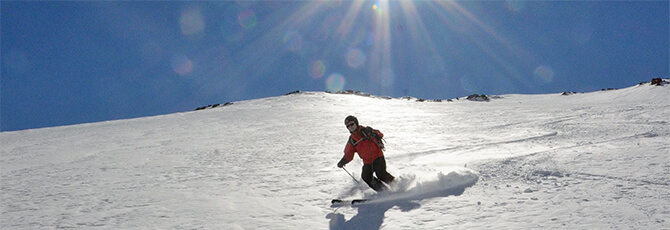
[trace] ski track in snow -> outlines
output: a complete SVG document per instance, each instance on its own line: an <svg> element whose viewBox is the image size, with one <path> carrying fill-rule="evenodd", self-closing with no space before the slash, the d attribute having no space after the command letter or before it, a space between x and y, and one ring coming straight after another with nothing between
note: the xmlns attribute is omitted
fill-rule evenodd
<svg viewBox="0 0 670 230"><path fill-rule="evenodd" d="M454 101L441 103L308 92L294 95L238 102L230 106L207 110L127 120L1 133L0 229L145 229L455 229L670 229L670 173L669 146L670 89L667 85L659 87L646 84L619 90L569 95L504 95L489 102ZM386 136L388 170L400 179L392 186L398 191L376 194L335 167L348 135L341 121L349 113L358 116L362 124L380 129ZM356 207L331 208L329 202L332 198L363 198L375 198L372 202ZM357 159L346 166L358 178L362 163Z"/></svg>

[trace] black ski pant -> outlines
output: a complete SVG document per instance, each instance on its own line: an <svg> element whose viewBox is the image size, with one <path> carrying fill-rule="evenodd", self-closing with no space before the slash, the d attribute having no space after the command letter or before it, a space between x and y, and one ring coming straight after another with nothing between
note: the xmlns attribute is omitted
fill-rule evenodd
<svg viewBox="0 0 670 230"><path fill-rule="evenodd" d="M393 181L394 177L386 171L386 162L384 156L381 156L374 160L373 164L367 164L363 165L361 178L375 191L382 191L388 188L381 182L389 183ZM373 176L373 173L376 174L376 177Z"/></svg>

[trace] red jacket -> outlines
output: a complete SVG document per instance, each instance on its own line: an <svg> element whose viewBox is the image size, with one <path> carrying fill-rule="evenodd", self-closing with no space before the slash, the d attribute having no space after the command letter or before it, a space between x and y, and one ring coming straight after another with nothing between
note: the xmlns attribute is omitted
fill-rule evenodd
<svg viewBox="0 0 670 230"><path fill-rule="evenodd" d="M344 157L347 163L354 159L354 152L358 152L359 157L363 160L364 164L372 164L374 160L383 155L383 151L377 143L381 143L381 140L377 140L371 137L365 139L360 131L365 127L359 126L355 132L350 135L350 139L347 143L344 150ZM384 136L379 130L373 129L373 130L380 138ZM355 143L355 146L351 143Z"/></svg>

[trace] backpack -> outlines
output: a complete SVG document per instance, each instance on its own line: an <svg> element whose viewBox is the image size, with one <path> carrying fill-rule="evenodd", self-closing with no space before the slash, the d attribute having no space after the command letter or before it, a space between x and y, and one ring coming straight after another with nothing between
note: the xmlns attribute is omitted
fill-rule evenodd
<svg viewBox="0 0 670 230"><path fill-rule="evenodd" d="M373 128L369 126L366 126L361 129L362 138L358 141L354 141L353 138L349 137L349 143L350 143L355 147L360 142L368 139L372 141L374 143L383 151L385 151L385 147L384 144L385 140L375 132Z"/></svg>

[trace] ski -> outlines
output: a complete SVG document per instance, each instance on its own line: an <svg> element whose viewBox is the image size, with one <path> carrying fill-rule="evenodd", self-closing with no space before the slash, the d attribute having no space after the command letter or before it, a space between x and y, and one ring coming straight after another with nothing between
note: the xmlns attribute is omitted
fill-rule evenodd
<svg viewBox="0 0 670 230"><path fill-rule="evenodd" d="M369 199L357 199L347 200L337 199L333 199L331 202L332 205L335 206L354 205L366 202Z"/></svg>

